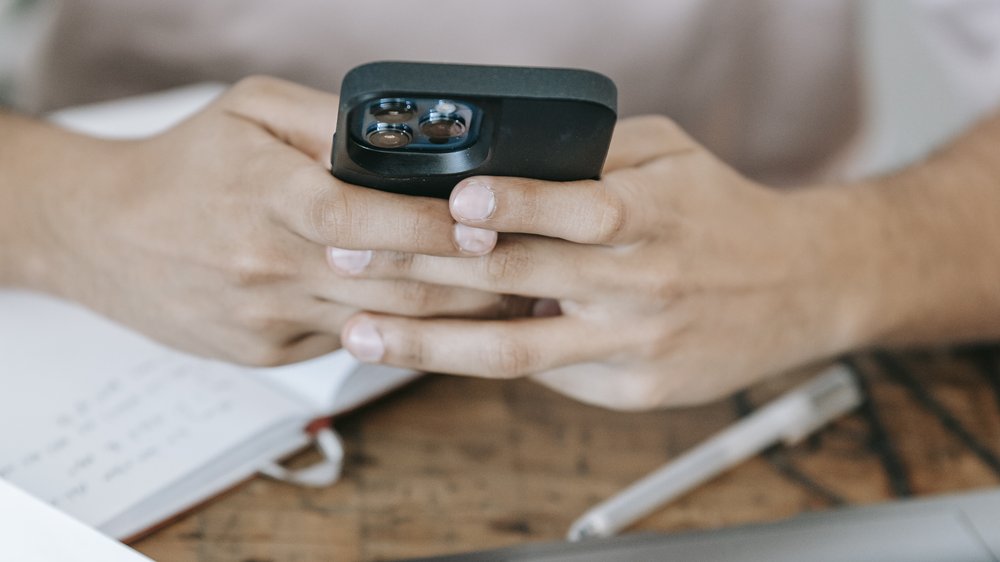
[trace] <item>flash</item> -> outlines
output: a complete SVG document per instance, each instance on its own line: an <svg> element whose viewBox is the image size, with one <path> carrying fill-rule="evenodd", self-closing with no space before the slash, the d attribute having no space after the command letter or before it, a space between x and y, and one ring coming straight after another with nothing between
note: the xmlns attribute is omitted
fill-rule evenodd
<svg viewBox="0 0 1000 562"><path fill-rule="evenodd" d="M444 114L452 114L457 110L457 106L453 103L443 100L439 100L435 106L434 111Z"/></svg>

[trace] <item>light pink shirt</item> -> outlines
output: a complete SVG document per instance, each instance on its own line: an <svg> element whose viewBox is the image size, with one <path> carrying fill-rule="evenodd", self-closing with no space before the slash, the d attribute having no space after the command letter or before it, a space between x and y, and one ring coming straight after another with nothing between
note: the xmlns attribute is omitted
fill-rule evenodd
<svg viewBox="0 0 1000 562"><path fill-rule="evenodd" d="M234 80L251 73L268 73L335 92L345 71L362 62L385 59L580 67L602 71L618 83L621 114L658 113L669 115L727 160L751 175L769 179L796 178L821 168L845 146L857 128L858 103L851 3L834 0L793 1L785 0L619 0L612 2L573 0L453 0L393 2L365 2L353 0L170 0L75 0L62 2L42 55L24 86L23 105L37 111L206 80Z"/></svg>
<svg viewBox="0 0 1000 562"><path fill-rule="evenodd" d="M855 0L458 0L373 2L333 0L62 0L36 62L19 85L22 108L44 110L208 80L234 81L252 72L271 74L335 92L344 73L357 64L382 59L579 67L600 71L615 80L619 89L621 115L658 113L670 116L725 160L756 179L778 184L808 182L839 168L864 127L860 39L861 5ZM944 5L973 4L974 0L922 0L930 13ZM997 42L988 32L978 40Z"/></svg>

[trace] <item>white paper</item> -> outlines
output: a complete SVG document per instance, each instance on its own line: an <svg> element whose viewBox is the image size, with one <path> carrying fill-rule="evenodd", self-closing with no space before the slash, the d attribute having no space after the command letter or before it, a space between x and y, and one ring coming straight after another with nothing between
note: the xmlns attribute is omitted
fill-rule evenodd
<svg viewBox="0 0 1000 562"><path fill-rule="evenodd" d="M339 351L312 360L280 367L254 370L254 374L271 385L293 396L298 400L308 405L309 413L316 417L333 414L334 399L343 385L352 375L358 367L358 362L347 351Z"/></svg>
<svg viewBox="0 0 1000 562"><path fill-rule="evenodd" d="M217 83L203 83L163 92L66 109L49 115L50 120L64 127L95 136L120 139L150 136L166 129L201 109L224 91L226 85Z"/></svg>
<svg viewBox="0 0 1000 562"><path fill-rule="evenodd" d="M21 562L47 562L69 560L81 562L149 562L150 559L131 549L102 535L54 509L39 502L25 493L0 479L0 559Z"/></svg>
<svg viewBox="0 0 1000 562"><path fill-rule="evenodd" d="M418 373L408 370L386 366L361 364L346 351L342 350L309 361L281 367L257 370L253 373L267 383L291 395L298 401L308 404L311 413L317 417L339 414L359 406L417 377Z"/></svg>
<svg viewBox="0 0 1000 562"><path fill-rule="evenodd" d="M0 477L91 525L98 526L156 490L188 476L216 456L275 425L297 418L304 424L308 417L303 405L255 379L247 369L189 356L166 348L75 305L24 292L0 291Z"/></svg>

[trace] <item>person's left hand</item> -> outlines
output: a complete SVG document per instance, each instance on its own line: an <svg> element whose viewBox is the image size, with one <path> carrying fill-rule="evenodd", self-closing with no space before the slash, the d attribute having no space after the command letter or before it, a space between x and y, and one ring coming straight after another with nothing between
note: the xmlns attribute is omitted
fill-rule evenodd
<svg viewBox="0 0 1000 562"><path fill-rule="evenodd" d="M377 251L364 271L352 274L372 278L408 279L540 298L534 318L501 321L414 319L363 312L346 323L341 340L360 359L428 371L505 378L534 374L543 383L581 400L615 408L634 409L708 401L751 383L764 376L847 349L866 339L866 277L863 231L839 222L856 211L854 191L813 189L791 194L767 189L739 175L714 157L665 118L623 120L616 131L603 179L562 184L517 178L477 177L460 182L449 201L452 214L459 223L502 232L494 252L479 258L452 258Z"/></svg>

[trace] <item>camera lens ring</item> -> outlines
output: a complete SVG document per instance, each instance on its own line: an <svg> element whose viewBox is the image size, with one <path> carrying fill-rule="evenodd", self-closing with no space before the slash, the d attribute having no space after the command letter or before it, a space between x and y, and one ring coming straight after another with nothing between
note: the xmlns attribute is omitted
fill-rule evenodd
<svg viewBox="0 0 1000 562"><path fill-rule="evenodd" d="M404 147L412 141L413 135L412 131L409 126L401 123L393 123L377 122L370 125L367 130L365 136L368 143L375 147L383 149L396 149Z"/></svg>
<svg viewBox="0 0 1000 562"><path fill-rule="evenodd" d="M417 111L417 107L415 102L411 100L403 98L383 98L371 105L369 111L375 120L382 123L389 123L391 124L404 123L410 120Z"/></svg>
<svg viewBox="0 0 1000 562"><path fill-rule="evenodd" d="M432 109L422 116L419 122L420 131L433 142L442 143L461 136L467 132L467 125L465 119L456 112L444 113Z"/></svg>

